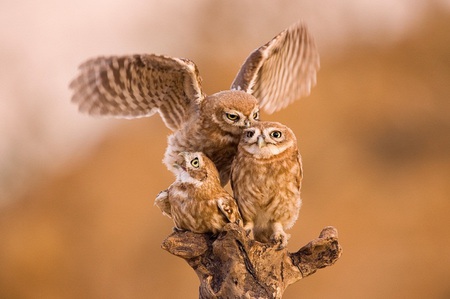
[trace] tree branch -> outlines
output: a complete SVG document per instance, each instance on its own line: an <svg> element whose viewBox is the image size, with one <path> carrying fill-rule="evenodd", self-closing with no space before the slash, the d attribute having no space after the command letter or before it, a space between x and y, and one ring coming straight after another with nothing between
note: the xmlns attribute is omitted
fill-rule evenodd
<svg viewBox="0 0 450 299"><path fill-rule="evenodd" d="M291 284L303 278L313 274L319 269L333 265L341 255L342 250L338 242L337 231L333 226L324 228L318 238L314 239L295 253L289 253L287 249L279 250L271 244L264 244L248 238L244 229L235 224L230 223L225 226L223 231L217 236L206 234L198 234L187 231L173 233L163 241L162 248L173 254L186 260L191 267L195 270L200 280L199 299L222 298L281 298L284 291Z"/></svg>

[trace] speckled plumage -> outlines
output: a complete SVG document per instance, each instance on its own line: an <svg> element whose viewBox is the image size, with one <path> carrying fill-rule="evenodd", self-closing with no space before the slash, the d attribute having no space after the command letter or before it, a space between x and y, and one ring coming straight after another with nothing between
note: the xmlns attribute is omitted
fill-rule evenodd
<svg viewBox="0 0 450 299"><path fill-rule="evenodd" d="M70 85L74 92L71 100L78 104L80 111L93 115L111 116L125 118L132 118L150 116L158 111L166 126L175 132L169 137L168 146L163 160L167 167L176 174L178 169L171 167L180 151L200 151L205 153L215 164L220 174L221 184L225 185L228 181L230 168L242 130L257 121L259 117L259 104L270 114L286 106L294 100L309 94L311 87L315 85L316 73L319 68L319 57L313 40L302 23L296 23L250 54L242 66L231 86L231 90L219 92L207 97L203 92L198 69L192 61L182 58L174 58L155 54L124 56L98 57L87 61L80 66L80 72Z"/></svg>
<svg viewBox="0 0 450 299"><path fill-rule="evenodd" d="M183 152L179 154L176 165L179 169L176 181L166 190L159 193L154 203L161 209L164 214L173 219L176 228L182 230L187 230L198 233L216 233L220 232L225 224L231 222L242 225L242 219L239 213L238 207L234 199L220 184L219 175L212 161L206 157L203 153L197 152L192 153L188 152Z"/></svg>
<svg viewBox="0 0 450 299"><path fill-rule="evenodd" d="M287 244L289 236L284 230L292 227L298 216L301 205L300 193L302 174L301 158L298 150L295 134L287 127L277 122L260 122L244 131L238 147L238 151L232 165L231 182L234 194L244 221L244 226L255 239L262 242L273 242L278 244L280 248L284 248Z"/></svg>

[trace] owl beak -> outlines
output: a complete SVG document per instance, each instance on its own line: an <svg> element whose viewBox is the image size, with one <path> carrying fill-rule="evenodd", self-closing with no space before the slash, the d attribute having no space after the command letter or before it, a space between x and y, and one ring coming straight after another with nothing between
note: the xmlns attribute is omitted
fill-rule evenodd
<svg viewBox="0 0 450 299"><path fill-rule="evenodd" d="M261 134L259 137L258 135L257 141L258 147L261 148L267 145L266 144L266 143L263 136Z"/></svg>
<svg viewBox="0 0 450 299"><path fill-rule="evenodd" d="M244 124L246 128L249 128L251 124L250 120L245 120Z"/></svg>

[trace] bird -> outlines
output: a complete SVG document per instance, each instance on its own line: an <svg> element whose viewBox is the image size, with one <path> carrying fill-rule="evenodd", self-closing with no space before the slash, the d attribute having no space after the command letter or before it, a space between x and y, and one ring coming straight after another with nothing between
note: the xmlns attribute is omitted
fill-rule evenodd
<svg viewBox="0 0 450 299"><path fill-rule="evenodd" d="M203 152L215 163L220 175L221 185L225 186L229 180L231 163L235 155L241 134L244 129L259 121L261 108L269 114L282 109L295 100L309 95L311 89L316 83L316 74L320 66L319 55L314 42L304 23L298 22L284 30L268 42L251 53L240 68L229 90L223 90L208 96L203 92L201 84L202 79L195 63L188 59L152 54L142 54L118 56L102 56L90 59L80 65L78 73L69 85L72 90L72 102L78 105L79 111L95 116L107 116L130 119L151 116L158 112L166 126L173 132L168 139L168 144L163 160L166 167L176 175L180 168L172 167L180 152Z"/></svg>
<svg viewBox="0 0 450 299"><path fill-rule="evenodd" d="M174 166L180 168L175 182L171 184L169 188L159 193L155 200L155 204L160 208L163 214L173 219L176 229L183 231L191 231L195 233L207 233L218 234L227 223L235 223L242 226L242 221L237 204L233 197L220 185L219 174L214 164L207 156L200 152L180 152Z"/></svg>
<svg viewBox="0 0 450 299"><path fill-rule="evenodd" d="M231 167L231 186L244 222L244 228L250 237L258 241L266 243L272 242L279 250L286 247L290 235L284 231L293 226L298 217L302 201L300 196L301 182L303 174L301 158L298 148L296 137L291 129L281 123L262 121L244 130L238 146L238 150Z"/></svg>

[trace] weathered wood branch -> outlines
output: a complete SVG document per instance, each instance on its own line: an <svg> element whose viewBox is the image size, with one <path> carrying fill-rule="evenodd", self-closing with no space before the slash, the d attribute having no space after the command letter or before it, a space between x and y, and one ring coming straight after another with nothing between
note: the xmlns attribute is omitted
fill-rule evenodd
<svg viewBox="0 0 450 299"><path fill-rule="evenodd" d="M191 267L195 270L200 280L199 299L222 298L281 298L284 291L291 284L316 272L318 269L333 265L341 255L342 250L338 242L337 231L334 227L327 227L323 229L319 237L311 241L295 253L289 253L287 249L279 250L271 244L264 244L248 238L245 231L236 224L227 224L223 232L216 236L208 234L198 234L186 231L173 233L162 243L162 248L173 254L186 260Z"/></svg>

